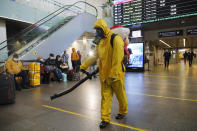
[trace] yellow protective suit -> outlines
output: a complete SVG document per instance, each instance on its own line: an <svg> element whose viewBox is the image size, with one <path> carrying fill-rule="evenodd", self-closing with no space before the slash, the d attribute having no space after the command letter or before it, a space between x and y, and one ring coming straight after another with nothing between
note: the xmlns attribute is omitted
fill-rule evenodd
<svg viewBox="0 0 197 131"><path fill-rule="evenodd" d="M17 74L21 72L23 70L25 70L24 66L23 66L21 61L16 62L12 59L10 59L6 61L6 69L8 73L13 74Z"/></svg>
<svg viewBox="0 0 197 131"><path fill-rule="evenodd" d="M111 106L113 94L114 91L115 93L119 103L119 114L127 114L127 100L124 83L125 81L125 71L124 73L125 68L122 62L123 61L124 53L124 43L121 37L117 35L114 39L113 44L113 49L110 43L111 35L114 33L109 29L108 28L106 22L102 19L98 19L94 26L95 28L98 27L102 28L105 34L105 38L101 40L99 44L96 47L94 51L94 55L86 60L80 67L80 68L85 70L90 66L98 59L99 59L99 71L101 86L101 94L102 98L101 103L101 119L107 122L111 121L110 120ZM115 78L115 80L111 82L110 78Z"/></svg>

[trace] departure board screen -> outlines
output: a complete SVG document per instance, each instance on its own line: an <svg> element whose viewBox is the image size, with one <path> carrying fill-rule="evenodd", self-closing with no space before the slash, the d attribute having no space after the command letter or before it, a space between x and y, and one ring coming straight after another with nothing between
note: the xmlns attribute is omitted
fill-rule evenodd
<svg viewBox="0 0 197 131"><path fill-rule="evenodd" d="M120 24L126 26L133 25L142 24L159 21L167 20L185 17L192 16L196 16L197 14L197 0L114 0L114 24L116 25Z"/></svg>
<svg viewBox="0 0 197 131"><path fill-rule="evenodd" d="M117 4L117 1L114 1L114 23L115 25L122 24L127 24L133 22L141 21L142 19L142 0L132 0L128 1L119 1L119 4Z"/></svg>

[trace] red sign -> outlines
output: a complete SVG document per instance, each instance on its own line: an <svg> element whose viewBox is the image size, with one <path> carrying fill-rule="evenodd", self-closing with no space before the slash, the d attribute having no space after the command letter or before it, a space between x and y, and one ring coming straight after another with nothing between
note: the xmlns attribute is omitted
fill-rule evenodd
<svg viewBox="0 0 197 131"><path fill-rule="evenodd" d="M112 5L117 5L122 4L128 2L133 2L135 0L114 0L114 4Z"/></svg>

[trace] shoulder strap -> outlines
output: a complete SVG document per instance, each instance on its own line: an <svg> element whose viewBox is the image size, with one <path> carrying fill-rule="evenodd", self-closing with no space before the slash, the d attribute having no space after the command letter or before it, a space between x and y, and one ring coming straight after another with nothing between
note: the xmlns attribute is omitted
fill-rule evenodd
<svg viewBox="0 0 197 131"><path fill-rule="evenodd" d="M116 35L118 35L113 33L111 36L110 43L113 49L113 41L115 37Z"/></svg>

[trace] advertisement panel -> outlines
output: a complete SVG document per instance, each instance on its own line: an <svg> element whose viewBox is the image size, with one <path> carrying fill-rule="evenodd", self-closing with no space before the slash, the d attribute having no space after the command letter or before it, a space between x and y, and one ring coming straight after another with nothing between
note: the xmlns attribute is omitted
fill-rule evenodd
<svg viewBox="0 0 197 131"><path fill-rule="evenodd" d="M144 59L144 44L143 42L140 42L136 43L130 43L127 48L130 50L131 50L131 54L130 56L128 68L144 68L144 61L143 63Z"/></svg>

